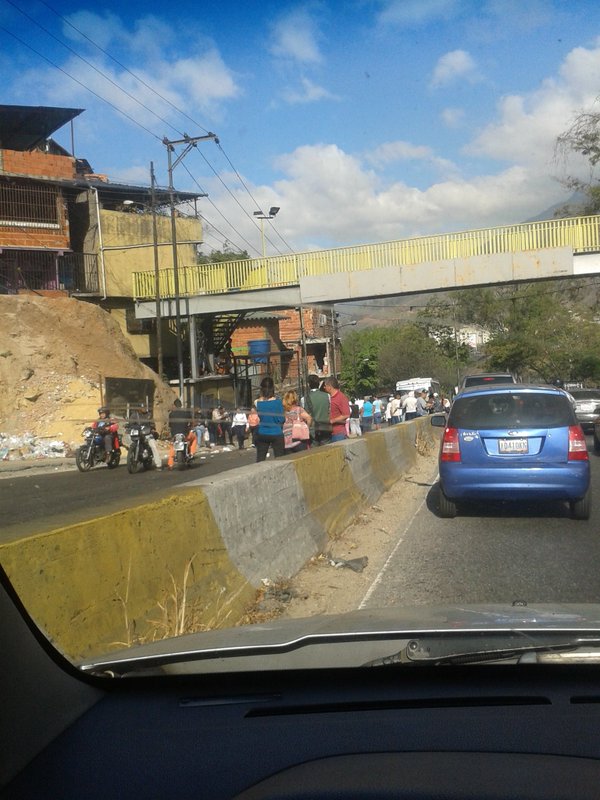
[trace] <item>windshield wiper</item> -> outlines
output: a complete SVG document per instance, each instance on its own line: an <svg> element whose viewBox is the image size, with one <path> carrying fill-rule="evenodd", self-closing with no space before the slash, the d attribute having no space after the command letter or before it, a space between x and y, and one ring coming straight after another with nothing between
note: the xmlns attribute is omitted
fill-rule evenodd
<svg viewBox="0 0 600 800"><path fill-rule="evenodd" d="M513 659L521 663L538 661L537 655L551 656L555 654L564 660L564 654L572 654L572 660L600 661L600 638L568 635L564 634L546 634L542 635L516 631L502 636L477 636L477 647L474 647L473 636L428 637L409 640L403 649L391 655L367 662L362 666L375 667L399 664L418 663L441 665L446 664L472 664Z"/></svg>

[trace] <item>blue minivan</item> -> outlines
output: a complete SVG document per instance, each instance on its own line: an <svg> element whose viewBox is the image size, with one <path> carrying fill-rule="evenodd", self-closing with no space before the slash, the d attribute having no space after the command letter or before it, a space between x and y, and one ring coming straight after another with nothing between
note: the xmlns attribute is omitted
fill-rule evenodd
<svg viewBox="0 0 600 800"><path fill-rule="evenodd" d="M570 396L564 390L551 386L515 384L507 385L480 386L462 391L455 399L447 419L445 415L433 415L431 421L433 425L445 428L440 450L439 463L440 480L439 511L442 517L455 517L458 504L469 501L514 500L565 501L569 503L572 517L576 519L588 519L590 515L590 468L585 437L576 417Z"/></svg>

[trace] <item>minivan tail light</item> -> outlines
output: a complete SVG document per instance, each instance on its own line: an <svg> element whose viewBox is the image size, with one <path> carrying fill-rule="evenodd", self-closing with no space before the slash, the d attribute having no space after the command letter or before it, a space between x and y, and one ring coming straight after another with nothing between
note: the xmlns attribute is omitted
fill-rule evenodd
<svg viewBox="0 0 600 800"><path fill-rule="evenodd" d="M441 461L450 462L460 462L461 458L458 429L450 427L447 427L444 433L441 450Z"/></svg>
<svg viewBox="0 0 600 800"><path fill-rule="evenodd" d="M578 425L569 426L568 461L579 460L588 460L587 443L581 427Z"/></svg>

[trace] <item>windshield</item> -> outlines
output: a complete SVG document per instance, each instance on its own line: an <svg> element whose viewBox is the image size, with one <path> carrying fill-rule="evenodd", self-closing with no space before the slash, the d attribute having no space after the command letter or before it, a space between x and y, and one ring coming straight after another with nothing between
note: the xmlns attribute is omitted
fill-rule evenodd
<svg viewBox="0 0 600 800"><path fill-rule="evenodd" d="M558 396L546 394L542 392L518 392L512 393L504 392L502 393L488 393L478 396L466 398L459 397L453 405L448 424L453 427L462 428L468 427L473 428L500 429L515 425L526 427L554 427L567 426L576 423L570 403L565 395Z"/></svg>
<svg viewBox="0 0 600 800"><path fill-rule="evenodd" d="M3 9L0 30L3 97L0 112L0 565L40 631L76 666L108 675L137 654L155 669L248 669L368 664L425 637L480 636L516 631L515 641L552 629L568 650L575 630L595 641L600 597L598 517L593 498L599 478L600 418L593 404L575 409L563 385L577 401L600 399L599 257L600 5L587 0L525 4L465 0L215 4L166 8L82 0L60 5L12 0Z"/></svg>

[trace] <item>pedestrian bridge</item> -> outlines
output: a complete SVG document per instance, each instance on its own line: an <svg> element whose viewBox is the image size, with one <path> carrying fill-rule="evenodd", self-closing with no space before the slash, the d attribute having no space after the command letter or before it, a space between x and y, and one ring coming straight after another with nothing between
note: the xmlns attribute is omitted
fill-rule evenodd
<svg viewBox="0 0 600 800"><path fill-rule="evenodd" d="M600 216L581 216L393 241L206 265L178 266L180 313L186 315L296 307L302 304L340 302L535 280L579 277L600 273ZM133 273L137 318L153 318L156 314L157 287L155 271ZM158 284L162 316L176 316L175 274L172 268L160 270Z"/></svg>

